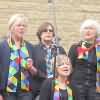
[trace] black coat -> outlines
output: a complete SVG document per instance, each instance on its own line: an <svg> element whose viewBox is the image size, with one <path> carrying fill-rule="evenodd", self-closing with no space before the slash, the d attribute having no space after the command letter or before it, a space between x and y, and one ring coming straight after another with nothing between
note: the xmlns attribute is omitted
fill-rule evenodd
<svg viewBox="0 0 100 100"><path fill-rule="evenodd" d="M72 45L69 51L68 57L69 56L70 57L73 68L73 72L71 78L72 84L74 85L79 84L83 86L84 87L86 85L90 86L94 86L95 88L96 83L95 85L96 81L96 50L94 46L88 53L90 57L88 60L80 59L77 58L78 56L77 48L81 46L81 42L80 42L76 44L74 44Z"/></svg>
<svg viewBox="0 0 100 100"><path fill-rule="evenodd" d="M40 93L40 99L38 100L53 100L54 91L53 87L54 88L53 84L54 85L52 81L52 79L48 79L44 81L41 88ZM73 97L74 99L72 100L77 100L77 96L76 98L74 91L74 87L73 89L71 85L68 86L72 88ZM67 95L68 95L68 94L67 93ZM67 100L67 99L66 98L66 100Z"/></svg>

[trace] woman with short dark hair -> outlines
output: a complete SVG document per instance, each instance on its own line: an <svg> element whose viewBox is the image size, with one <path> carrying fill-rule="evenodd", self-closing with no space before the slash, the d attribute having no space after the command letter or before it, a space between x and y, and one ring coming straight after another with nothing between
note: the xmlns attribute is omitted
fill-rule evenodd
<svg viewBox="0 0 100 100"><path fill-rule="evenodd" d="M37 78L33 80L36 82L33 82L37 84L34 85L33 83L34 88L34 92L37 94L35 96L39 94L41 86L41 85L46 78L48 78L53 77L53 73L52 66L51 62L50 62L53 56L54 56L54 52L56 52L56 54L65 54L65 50L60 46L56 45L54 45L53 40L55 37L55 32L54 27L50 22L46 22L42 24L41 24L39 28L38 27L37 36L39 40L39 43L34 46L34 64L38 69L38 78L36 77Z"/></svg>

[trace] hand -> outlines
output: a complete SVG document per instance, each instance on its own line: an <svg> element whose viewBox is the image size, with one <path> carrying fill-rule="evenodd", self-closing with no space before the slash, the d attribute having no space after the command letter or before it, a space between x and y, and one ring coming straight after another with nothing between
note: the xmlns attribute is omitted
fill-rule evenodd
<svg viewBox="0 0 100 100"><path fill-rule="evenodd" d="M27 68L30 69L31 69L31 68L33 65L33 60L30 58L28 58L27 61Z"/></svg>
<svg viewBox="0 0 100 100"><path fill-rule="evenodd" d="M28 58L27 61L27 68L33 76L34 75L37 73L37 69L33 66L33 60L30 58Z"/></svg>

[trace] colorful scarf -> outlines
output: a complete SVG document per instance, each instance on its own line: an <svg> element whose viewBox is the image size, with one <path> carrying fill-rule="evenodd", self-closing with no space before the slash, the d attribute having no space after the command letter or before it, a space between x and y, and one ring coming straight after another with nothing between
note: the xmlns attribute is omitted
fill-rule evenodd
<svg viewBox="0 0 100 100"><path fill-rule="evenodd" d="M81 44L81 45L82 46L77 48L78 54L78 59L83 59L88 60L89 58L88 52L94 47L96 48L96 52L97 66L96 79L96 91L99 92L100 92L100 45L96 44L89 47L86 47L87 44L89 44L85 41L84 40Z"/></svg>
<svg viewBox="0 0 100 100"><path fill-rule="evenodd" d="M29 74L27 70L26 71L27 67L26 62L27 64L26 60L29 56L28 50L27 50L25 42L23 41L21 48L19 49L19 53L14 43L12 43L12 42L9 38L8 40L8 44L10 48L10 60L9 71L7 85L6 91L9 92L16 92L17 91L18 79L17 75L19 71L20 68L21 73L20 71L21 76L20 79L22 80L18 80L21 82L21 87L20 85L21 89L22 90L29 91L29 82L28 77L29 79Z"/></svg>
<svg viewBox="0 0 100 100"><path fill-rule="evenodd" d="M54 93L53 100L60 100L60 94L59 89L60 91L59 82L58 80L53 80L54 88ZM74 100L73 97L72 89L67 85L66 88L66 93L68 94L68 98L65 99L67 100ZM67 82L66 84L68 84Z"/></svg>
<svg viewBox="0 0 100 100"><path fill-rule="evenodd" d="M96 45L96 50L97 62L97 66L96 79L96 91L100 93L100 45Z"/></svg>
<svg viewBox="0 0 100 100"><path fill-rule="evenodd" d="M81 45L82 46L77 48L78 55L78 59L83 59L88 60L88 54L89 48L86 47L87 42L85 40L84 42L82 41Z"/></svg>

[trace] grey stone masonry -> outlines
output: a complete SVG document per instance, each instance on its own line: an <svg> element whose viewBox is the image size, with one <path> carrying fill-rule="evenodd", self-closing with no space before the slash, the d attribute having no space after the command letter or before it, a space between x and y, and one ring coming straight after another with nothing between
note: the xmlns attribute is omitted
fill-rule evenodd
<svg viewBox="0 0 100 100"><path fill-rule="evenodd" d="M0 0L0 38L1 38L6 35L7 31L8 31L7 28L8 27L7 24L9 18L12 14L19 13L23 13L27 16L29 20L29 24L27 33L25 35L26 40L27 40L35 44L37 41L36 33L37 29L41 23L48 21L49 21L54 24L55 28L57 29L56 33L61 39L60 44L63 45L66 50L67 51L72 43L75 41L77 41L80 39L80 35L79 30L81 22L86 19L91 18L95 19L99 21L100 21L100 0L50 0L54 3L52 5L49 0L49 4L48 5L48 0Z"/></svg>

